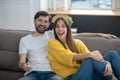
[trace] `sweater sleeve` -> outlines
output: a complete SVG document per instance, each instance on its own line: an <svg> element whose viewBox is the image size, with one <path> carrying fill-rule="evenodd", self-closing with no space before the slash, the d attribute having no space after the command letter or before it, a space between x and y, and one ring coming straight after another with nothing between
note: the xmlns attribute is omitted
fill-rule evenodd
<svg viewBox="0 0 120 80"><path fill-rule="evenodd" d="M74 53L69 50L69 49L65 49L63 46L60 42L54 39L52 39L48 41L48 57L50 61L56 61L62 64L67 66L73 66L74 65L75 61L73 61L73 56L74 56ZM54 59L53 58L54 58ZM53 59L53 60L52 60Z"/></svg>
<svg viewBox="0 0 120 80"><path fill-rule="evenodd" d="M75 39L77 49L78 49L79 54L82 54L90 52L89 51L89 50L85 44L80 40Z"/></svg>

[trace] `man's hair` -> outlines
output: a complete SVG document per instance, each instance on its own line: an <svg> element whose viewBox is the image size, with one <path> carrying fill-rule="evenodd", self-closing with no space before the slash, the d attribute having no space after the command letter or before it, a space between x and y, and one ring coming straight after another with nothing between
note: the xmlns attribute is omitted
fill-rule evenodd
<svg viewBox="0 0 120 80"><path fill-rule="evenodd" d="M51 15L49 14L45 11L39 11L35 14L34 19L36 19L40 16L48 16L49 18L49 22L51 22Z"/></svg>

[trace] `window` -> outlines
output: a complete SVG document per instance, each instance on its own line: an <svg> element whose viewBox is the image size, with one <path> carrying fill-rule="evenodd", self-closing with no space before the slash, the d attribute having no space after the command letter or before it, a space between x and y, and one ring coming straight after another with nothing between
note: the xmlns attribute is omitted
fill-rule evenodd
<svg viewBox="0 0 120 80"><path fill-rule="evenodd" d="M71 0L72 8L73 9L112 9L112 0Z"/></svg>
<svg viewBox="0 0 120 80"><path fill-rule="evenodd" d="M67 11L71 10L72 11L77 9L78 11L84 9L82 10L88 9L93 10L97 10L102 11L100 10L105 10L112 11L110 10L115 11L120 11L120 0L52 0L54 1L48 0L48 11Z"/></svg>

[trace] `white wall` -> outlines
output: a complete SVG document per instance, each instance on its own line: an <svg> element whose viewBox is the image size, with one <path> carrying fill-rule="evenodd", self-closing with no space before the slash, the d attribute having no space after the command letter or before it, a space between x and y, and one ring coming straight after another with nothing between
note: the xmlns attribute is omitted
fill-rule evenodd
<svg viewBox="0 0 120 80"><path fill-rule="evenodd" d="M40 10L47 10L47 6L46 6L47 0L0 0L0 29L7 29L22 30L34 30L34 28L33 19L36 12ZM45 7L43 7L44 5Z"/></svg>
<svg viewBox="0 0 120 80"><path fill-rule="evenodd" d="M1 26L1 3L0 5L0 28Z"/></svg>
<svg viewBox="0 0 120 80"><path fill-rule="evenodd" d="M32 25L28 28L31 28L28 30L33 30L31 31L35 30L33 20L34 20L34 16L36 12L41 10L41 8L40 4L41 4L40 0L30 0L30 14L29 13L30 17L30 23L28 24ZM29 0L28 0L28 1L29 1Z"/></svg>
<svg viewBox="0 0 120 80"><path fill-rule="evenodd" d="M0 0L1 6L1 12L0 10L1 14L1 28L5 28L3 29L9 28L7 29L11 28L18 29L24 28L27 29L29 25L30 19L29 10L30 10L29 6L29 2L26 0Z"/></svg>

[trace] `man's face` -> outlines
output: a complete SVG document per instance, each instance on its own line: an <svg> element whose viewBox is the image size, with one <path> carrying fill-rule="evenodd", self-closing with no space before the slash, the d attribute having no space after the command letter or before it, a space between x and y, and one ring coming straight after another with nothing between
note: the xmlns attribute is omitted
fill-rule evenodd
<svg viewBox="0 0 120 80"><path fill-rule="evenodd" d="M49 16L40 16L34 20L35 27L37 32L43 34L49 26L50 24L49 20Z"/></svg>

